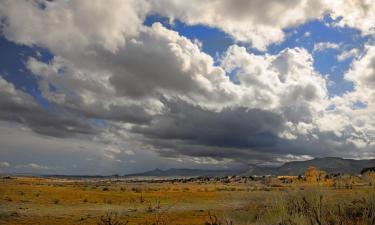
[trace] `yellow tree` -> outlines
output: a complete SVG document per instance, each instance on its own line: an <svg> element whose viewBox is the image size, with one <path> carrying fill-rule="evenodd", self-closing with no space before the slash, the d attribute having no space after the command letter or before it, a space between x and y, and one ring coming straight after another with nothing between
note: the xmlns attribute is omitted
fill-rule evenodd
<svg viewBox="0 0 375 225"><path fill-rule="evenodd" d="M315 169L317 168L313 166L309 166L307 170L306 170L304 174L307 182L312 183L316 183L324 181L324 177L326 176L326 172L321 170Z"/></svg>

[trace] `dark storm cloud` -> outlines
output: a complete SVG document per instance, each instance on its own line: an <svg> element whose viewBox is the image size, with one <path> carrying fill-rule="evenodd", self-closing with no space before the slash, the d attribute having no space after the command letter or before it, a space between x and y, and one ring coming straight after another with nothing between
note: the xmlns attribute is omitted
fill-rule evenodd
<svg viewBox="0 0 375 225"><path fill-rule="evenodd" d="M265 148L259 146L254 148L247 148L225 147L220 147L200 145L191 145L181 142L177 144L172 142L173 143L163 140L154 140L153 144L157 146L159 150L158 151L161 156L168 158L178 158L182 156L187 156L197 158L203 158L207 157L219 160L231 159L237 162L245 163L252 162L265 162L274 161L276 157L280 156L275 147Z"/></svg>
<svg viewBox="0 0 375 225"><path fill-rule="evenodd" d="M66 108L73 111L79 113L88 118L95 118L122 122L138 124L145 124L149 123L152 119L152 115L146 112L144 108L141 106L134 105L124 106L110 105L106 111L100 108L96 108L92 110L85 108L81 108L77 105L72 108Z"/></svg>
<svg viewBox="0 0 375 225"><path fill-rule="evenodd" d="M49 136L60 137L72 136L76 134L91 134L95 133L94 129L85 121L69 115L69 113L59 113L52 110L47 110L38 105L31 96L21 91L15 89L13 85L12 85L0 77L0 120L20 123L28 127L37 133Z"/></svg>
<svg viewBox="0 0 375 225"><path fill-rule="evenodd" d="M165 148L170 149L184 155L195 156L224 157L231 158L234 156L249 155L243 151L243 149L253 149L268 148L276 145L279 139L278 134L283 128L284 121L280 115L271 112L258 109L248 109L243 107L237 108L225 108L220 111L213 111L189 104L182 101L166 101L165 105L169 108L166 114L156 117L149 126L135 126L132 131L146 136L149 142L162 149ZM168 154L173 155L169 149Z"/></svg>

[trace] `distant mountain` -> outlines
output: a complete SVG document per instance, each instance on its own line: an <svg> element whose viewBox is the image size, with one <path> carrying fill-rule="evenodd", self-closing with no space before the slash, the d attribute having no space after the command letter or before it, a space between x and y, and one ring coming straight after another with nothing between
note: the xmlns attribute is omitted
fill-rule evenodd
<svg viewBox="0 0 375 225"><path fill-rule="evenodd" d="M211 170L189 169L183 169L173 168L165 170L157 169L141 173L138 173L125 175L125 177L187 177L208 176L212 177L217 176L224 176L235 175L240 173L244 171L224 170Z"/></svg>
<svg viewBox="0 0 375 225"><path fill-rule="evenodd" d="M295 161L286 163L279 167L250 166L252 167L246 171L240 170L210 170L188 169L180 169L174 168L165 170L157 169L141 173L131 174L126 175L123 177L188 177L207 176L212 177L238 175L244 175L248 176L253 175L296 175L303 175L306 170L309 166L313 166L330 174L338 173L353 174L355 175L360 173L363 168L375 167L375 159L367 160L360 160L346 159L334 157L328 157L324 158L317 158L305 161Z"/></svg>
<svg viewBox="0 0 375 225"><path fill-rule="evenodd" d="M328 157L324 158L316 158L311 160L305 161L295 161L286 163L279 167L274 168L257 166L253 166L244 174L251 175L302 175L306 169L310 166L314 166L319 169L325 171L330 174L335 173L359 174L363 168L375 166L375 159L367 160L360 160L346 159L334 157Z"/></svg>

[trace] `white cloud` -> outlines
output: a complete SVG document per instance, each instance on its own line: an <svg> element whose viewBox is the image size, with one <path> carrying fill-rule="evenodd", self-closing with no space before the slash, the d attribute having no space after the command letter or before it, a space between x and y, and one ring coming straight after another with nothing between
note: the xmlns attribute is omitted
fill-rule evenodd
<svg viewBox="0 0 375 225"><path fill-rule="evenodd" d="M326 84L326 80L314 70L312 63L312 57L306 50L298 48L285 50L276 55L272 55L258 56L247 52L243 47L233 46L229 48L222 61L222 65L228 72L237 71L236 76L241 83L240 88L243 88L246 97L242 105L275 111L283 114L288 120L296 123L301 122L311 122L313 118L323 111L326 104L327 93Z"/></svg>
<svg viewBox="0 0 375 225"><path fill-rule="evenodd" d="M337 60L339 61L343 61L350 58L354 58L358 57L360 53L359 49L355 48L352 49L348 50L346 50L344 51L337 56Z"/></svg>
<svg viewBox="0 0 375 225"><path fill-rule="evenodd" d="M340 45L336 43L328 42L321 42L314 44L314 46L313 51L316 52L320 52L324 51L328 49L333 49L338 50L340 47Z"/></svg>
<svg viewBox="0 0 375 225"><path fill-rule="evenodd" d="M179 19L190 25L197 25L201 24L220 29L229 34L237 41L252 43L253 47L264 50L269 44L282 41L285 35L283 29L297 26L313 19L321 19L328 11L335 18L344 17L336 25L341 26L349 26L359 29L365 34L373 34L374 30L375 7L370 0L351 0L345 3L333 0L318 0L314 1L300 0L277 1L244 0L236 1L235 5L231 0L210 0L206 1L194 0L187 2L175 0L145 0L141 1L131 0L126 1L114 0L103 2L97 0L88 2L84 1L15 1L7 0L2 2L2 6L0 10L0 16L7 18L7 26L4 33L10 39L23 44L31 45L35 44L45 46L59 54L71 54L71 50L82 50L88 47L93 55L97 48L103 48L113 52L124 46L128 39L137 35L142 28L143 19L149 14L160 14L168 17L172 20ZM93 23L92 18L101 18ZM42 3L46 7L39 7Z"/></svg>
<svg viewBox="0 0 375 225"><path fill-rule="evenodd" d="M234 3L230 0L213 0L205 1L195 0L186 2L175 0L150 0L152 7L152 12L159 13L172 19L179 19L190 25L194 25L201 24L218 28L231 35L236 41L249 42L256 48L263 50L270 44L282 41L285 36L282 29L298 26L310 20L323 18L324 15L329 13L335 18L343 18L335 24L338 26L347 26L359 29L364 34L374 34L375 7L372 0L350 0L345 2L333 0L317 0L313 1L303 0L291 0L283 1L273 0L269 1L255 0L241 0Z"/></svg>
<svg viewBox="0 0 375 225"><path fill-rule="evenodd" d="M44 170L48 170L51 168L47 166L41 165L34 163L30 163L25 165L20 165L14 166L18 169L22 168L25 169L31 169Z"/></svg>
<svg viewBox="0 0 375 225"><path fill-rule="evenodd" d="M251 42L255 48L264 50L270 43L279 42L284 38L283 28L296 26L305 22L310 19L321 17L325 9L320 1L292 0L284 1L270 0L272 1L251 0L253 1L243 0L237 1L233 5L233 1L227 0L222 1L218 0L205 1L195 0L187 2L171 0L158 0L156 1L150 1L152 5L152 11L169 17L173 19L176 18L181 20L190 25L202 24L218 28L231 35L237 41Z"/></svg>
<svg viewBox="0 0 375 225"><path fill-rule="evenodd" d="M285 155L285 156L281 158L277 158L277 161L284 163L286 162L295 161L304 161L313 159L313 157L309 155L296 155L289 154Z"/></svg>
<svg viewBox="0 0 375 225"><path fill-rule="evenodd" d="M10 167L10 163L6 162L0 162L0 168L6 168Z"/></svg>
<svg viewBox="0 0 375 225"><path fill-rule="evenodd" d="M303 36L306 37L310 37L311 36L311 32L307 31L306 31Z"/></svg>
<svg viewBox="0 0 375 225"><path fill-rule="evenodd" d="M333 132L341 145L347 144L352 146L352 154L357 156L361 155L363 156L373 154L373 149L375 145L375 125L374 121L375 105L375 93L374 89L375 83L375 46L365 46L365 53L360 57L354 60L350 69L345 73L345 79L354 83L354 90L341 96L336 96L330 100L334 108L326 112L324 116L317 121L320 131L325 132Z"/></svg>
<svg viewBox="0 0 375 225"><path fill-rule="evenodd" d="M327 79L313 69L313 57L304 48L288 48L274 54L253 54L236 44L229 47L222 57L220 65L216 65L212 57L202 51L202 44L198 41L192 41L158 23L148 27L141 25L146 16L154 13L181 20L190 25L201 24L220 29L229 34L237 41L250 42L256 48L264 50L269 44L282 41L284 37L283 29L300 25L309 20L322 17L328 9L335 16L345 16L336 25L357 27L366 35L372 32L373 6L364 1L350 1L349 6L328 0L315 1L299 0L278 1L242 0L234 4L230 0L192 1L155 0L141 1L130 0L92 1L13 1L7 0L0 3L0 16L4 22L2 31L6 38L16 43L47 48L55 57L48 63L32 57L27 60L27 67L36 77L43 96L50 104L52 110L48 111L39 106L30 95L17 89L4 79L0 79L0 120L15 122L25 127L25 131L15 133L30 138L37 148L42 147L41 154L48 155L44 160L55 160L46 149L52 148L55 155L60 151L67 151L65 158L70 164L79 165L79 159L85 161L84 166L99 164L100 168L118 169L122 163L133 162L142 163L142 157L167 162L154 154L154 149L164 157L185 158L186 165L231 163L237 161L252 159L263 161L280 161L307 159L311 156L338 154L346 156L368 156L374 145L374 90L375 83L374 66L375 48L368 45L365 56L355 59L346 79L355 83L355 90L342 96L328 99ZM314 51L339 48L338 44L325 42L314 45ZM338 61L356 55L356 49L339 54ZM24 169L47 169L44 165L26 163ZM27 151L27 143L22 143L22 151L17 152L17 157L23 157L20 152ZM15 139L5 140L2 145L14 146ZM237 77L239 84L233 84L227 74ZM43 140L35 134L61 138ZM366 107L353 107L359 102L365 103ZM335 105L335 110L326 110L331 105ZM77 147L75 143L81 143L83 148ZM94 150L88 155L86 148ZM119 165L110 165L115 160ZM139 149L151 151L143 153Z"/></svg>
<svg viewBox="0 0 375 225"><path fill-rule="evenodd" d="M375 17L375 3L371 0L349 0L344 2L340 1L332 0L325 0L326 5L328 5L332 16L338 18L342 18L335 25L342 26L346 26L355 28L359 29L362 33L366 35L370 34L374 34L375 30L375 23L374 25Z"/></svg>
<svg viewBox="0 0 375 225"><path fill-rule="evenodd" d="M32 45L39 45L48 48L54 52L60 54L71 54L72 52L81 51L88 48L95 52L95 48L102 47L112 52L115 52L126 43L126 39L130 37L136 36L141 28L145 14L148 10L148 4L144 1L129 0L125 1L118 0L100 1L101 0L90 1L18 1L6 0L1 2L0 12L0 16L6 18L6 24L8 24L4 30L4 35L9 39L21 44ZM41 7L43 3L45 7Z"/></svg>
<svg viewBox="0 0 375 225"><path fill-rule="evenodd" d="M364 56L357 60L356 60L352 63L352 67L345 76L346 79L354 82L356 86L356 88L364 91L366 90L373 89L375 86L375 46L366 46L365 48L365 52Z"/></svg>

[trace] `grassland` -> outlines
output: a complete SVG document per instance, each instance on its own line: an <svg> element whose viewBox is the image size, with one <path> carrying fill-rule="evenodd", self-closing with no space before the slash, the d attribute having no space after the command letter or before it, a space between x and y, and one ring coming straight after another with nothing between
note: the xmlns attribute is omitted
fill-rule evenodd
<svg viewBox="0 0 375 225"><path fill-rule="evenodd" d="M0 224L26 224L30 225L39 224L57 225L70 224L100 224L101 217L106 215L115 220L124 224L249 224L336 224L332 215L339 213L336 205L348 206L340 210L345 210L349 207L363 207L359 210L375 209L375 199L371 195L375 190L364 183L360 183L349 188L334 188L331 183L310 184L302 182L298 183L278 183L271 184L263 180L250 182L178 182L164 181L144 182L120 180L101 180L97 179L77 180L18 177L13 179L0 179ZM349 224L371 224L370 219L366 222L359 217L374 216L360 214L355 218L356 222ZM321 220L330 217L332 223L310 220L309 216L316 216ZM354 202L357 201L367 201L373 199L372 203ZM287 215L294 213L293 218ZM344 219L335 217L337 221Z"/></svg>

